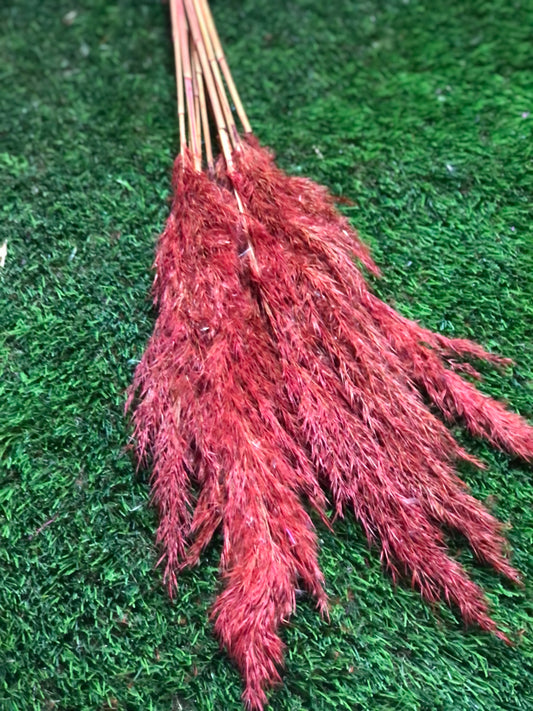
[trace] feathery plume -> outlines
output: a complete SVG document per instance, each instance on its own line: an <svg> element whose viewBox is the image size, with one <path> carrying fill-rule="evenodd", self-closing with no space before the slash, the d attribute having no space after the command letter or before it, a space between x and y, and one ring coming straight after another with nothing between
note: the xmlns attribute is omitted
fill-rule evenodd
<svg viewBox="0 0 533 711"><path fill-rule="evenodd" d="M245 698L253 709L265 702L264 687L280 680L275 666L281 662L283 646L276 630L293 611L295 590L301 580L323 609L325 605L322 577L316 559L316 534L300 499L305 494L319 511L324 509L324 495L317 484L306 455L281 425L277 411L285 405L280 387L281 375L274 347L259 320L257 309L241 282L235 232L239 217L229 195L193 167L189 153L176 160L172 211L157 248L154 299L159 312L152 337L136 371L130 399L138 392L134 421L140 457L150 453L153 459L152 488L160 519L158 535L165 563L165 578L171 594L176 587L176 574L186 565L193 565L220 525L224 538L221 567L225 588L214 606L215 630L242 671L246 684Z"/></svg>

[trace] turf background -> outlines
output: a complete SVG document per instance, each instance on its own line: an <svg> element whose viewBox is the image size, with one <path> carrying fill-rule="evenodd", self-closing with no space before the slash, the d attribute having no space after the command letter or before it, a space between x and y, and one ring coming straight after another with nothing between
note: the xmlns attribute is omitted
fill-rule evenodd
<svg viewBox="0 0 533 711"><path fill-rule="evenodd" d="M154 515L148 503L147 475L138 474L126 449L130 430L122 414L125 391L154 321L148 297L154 242L168 212L169 176L177 142L168 7L156 0L4 0L0 7L0 241L8 240L7 263L0 276L0 710L238 711L239 677L212 637L206 613L216 591L217 543L198 568L182 576L179 597L171 604L161 586L153 543ZM524 415L533 416L533 239L531 227L533 94L531 37L533 6L525 0L290 0L214 0L213 7L235 77L259 138L276 149L280 164L291 172L308 175L355 202L344 209L372 247L385 276L375 289L404 313L448 334L474 337L489 348L516 357L516 367L504 374L485 368L484 390L506 400ZM335 537L321 529L321 560L332 601L330 621L321 621L305 597L283 634L288 644L285 685L271 696L273 710L519 711L533 709L532 582L533 490L529 468L464 437L469 447L489 464L486 472L462 471L477 496L488 501L502 520L509 521L514 560L529 582L525 590L515 590L475 563L459 541L453 542L456 554L488 592L497 621L515 631L515 649L464 626L446 607L431 611L409 588L394 588L354 522L340 522ZM77 13L71 25L62 19L72 9Z"/></svg>

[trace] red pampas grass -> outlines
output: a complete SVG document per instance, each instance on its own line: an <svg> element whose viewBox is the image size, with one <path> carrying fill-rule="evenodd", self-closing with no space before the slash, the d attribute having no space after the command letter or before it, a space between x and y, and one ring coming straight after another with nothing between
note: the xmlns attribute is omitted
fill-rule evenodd
<svg viewBox="0 0 533 711"><path fill-rule="evenodd" d="M128 403L135 402L134 431L140 461L151 461L153 498L159 512L158 539L169 593L174 594L180 570L196 563L218 530L222 533L221 575L224 586L212 609L215 632L244 677L244 702L250 709L263 709L267 688L279 682L283 651L278 629L294 610L296 588L302 584L325 613L326 599L317 559L316 535L304 503L310 504L326 524L326 490L336 516L353 512L394 578L405 578L432 604L442 599L458 609L464 620L509 641L491 617L483 592L449 554L443 531L456 530L465 536L478 559L516 583L521 579L509 561L501 524L471 495L454 470L460 460L483 466L458 445L431 406L449 421L461 420L472 434L525 459L533 460L533 429L523 420L480 392L463 376L480 377L469 361L477 358L507 364L472 342L436 335L397 313L371 293L360 268L379 276L378 267L326 190L307 179L287 177L253 137L222 52L206 0L171 0L177 79L181 153L175 164L172 210L156 250L154 299L158 312L153 335L137 368ZM211 151L208 102L223 154L216 164ZM247 135L243 140L236 129L226 86ZM202 132L208 171L203 172Z"/></svg>
<svg viewBox="0 0 533 711"><path fill-rule="evenodd" d="M251 274L265 312L277 340L288 394L298 413L299 434L324 482L331 489L338 514L352 508L371 540L381 543L383 558L395 576L406 575L431 602L442 596L459 607L465 620L495 631L480 590L473 585L459 566L447 558L439 523L459 530L466 534L478 556L512 579L518 581L518 575L506 561L499 524L465 490L450 466L455 458L470 459L431 413L405 377L401 363L363 305L360 292L347 297L344 287L309 248L305 219L294 218L289 201L271 202L271 195L289 195L279 184L269 193L262 193L261 181L289 180L272 166L273 177L263 163L257 174L243 173L253 165L245 149L237 162L239 192L252 213L275 232L270 234L256 221L249 226L255 259Z"/></svg>
<svg viewBox="0 0 533 711"><path fill-rule="evenodd" d="M476 378L480 376L470 364L456 361L472 358L504 365L511 364L510 360L488 353L479 345L463 339L451 339L431 332L397 313L370 292L352 257L377 276L379 271L368 252L345 218L335 211L332 199L323 188L306 179L289 177L276 167L269 152L260 148L255 138L249 138L246 146L241 148L236 183L251 194L247 206L254 217L266 228L291 240L319 260L323 269L331 275L352 304L362 306L371 316L375 325L387 340L419 388L424 391L447 419L462 418L472 435L486 438L491 444L527 460L533 460L533 441L531 428L522 418L508 411L499 403L479 393L473 385L459 377L455 371L462 371ZM247 179L249 184L245 189L242 182Z"/></svg>
<svg viewBox="0 0 533 711"><path fill-rule="evenodd" d="M166 580L171 594L176 585L176 574L184 565L197 563L200 552L221 525L224 539L221 567L226 586L214 606L215 629L241 670L246 682L245 698L253 708L265 701L263 688L280 679L275 666L281 661L282 645L276 630L292 611L297 583L301 579L322 609L326 607L321 575L316 560L316 537L299 495L305 493L319 509L324 507L324 496L316 484L307 458L278 421L280 370L273 346L258 319L257 308L240 282L240 268L234 233L239 218L221 189L193 167L192 159L187 152L175 162L173 208L158 245L154 296L159 312L153 336L136 371L133 388L139 395L134 416L135 433L141 457L150 452L153 459L152 487L160 518L158 537L164 553Z"/></svg>

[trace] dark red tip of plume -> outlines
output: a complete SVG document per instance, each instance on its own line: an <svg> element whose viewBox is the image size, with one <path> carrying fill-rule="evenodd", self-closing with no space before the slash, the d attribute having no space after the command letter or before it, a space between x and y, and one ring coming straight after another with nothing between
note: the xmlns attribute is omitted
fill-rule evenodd
<svg viewBox="0 0 533 711"><path fill-rule="evenodd" d="M500 365L510 365L513 361L487 352L479 345L464 339L449 339L429 331L400 315L370 293L368 299L369 309L394 350L402 361L407 372L420 389L426 394L447 420L452 421L458 418L462 420L472 435L484 438L497 447L528 461L533 461L533 429L523 418L507 409L500 403L481 393L474 385L460 377L455 371L464 369L463 364L457 364L455 357L469 357L487 361ZM466 373L477 376L476 372L466 367Z"/></svg>

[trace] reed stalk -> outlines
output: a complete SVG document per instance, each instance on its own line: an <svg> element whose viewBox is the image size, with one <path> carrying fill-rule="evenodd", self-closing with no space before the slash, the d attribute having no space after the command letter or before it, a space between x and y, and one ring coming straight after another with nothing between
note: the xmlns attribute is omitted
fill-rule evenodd
<svg viewBox="0 0 533 711"><path fill-rule="evenodd" d="M250 134L252 130L230 70L222 47L217 29L207 0L194 0L200 8L213 46L215 55L226 81L230 95L242 125L245 134Z"/></svg>
<svg viewBox="0 0 533 711"><path fill-rule="evenodd" d="M185 106L184 97L183 74L180 41L180 32L178 26L178 0L171 0L170 5L172 34L175 64L176 85L177 95L177 107L179 130L180 152L183 156L187 143L187 139L185 119Z"/></svg>
<svg viewBox="0 0 533 711"><path fill-rule="evenodd" d="M219 138L222 152L229 170L233 168L232 145L230 138L230 133L226 122L226 118L219 97L215 81L212 72L201 30L195 5L193 0L179 0L185 6L185 10L193 40L198 52L207 93L210 99L213 112L215 119L216 128ZM192 107L193 98L191 94L191 105ZM178 23L180 22L181 16L178 16Z"/></svg>

